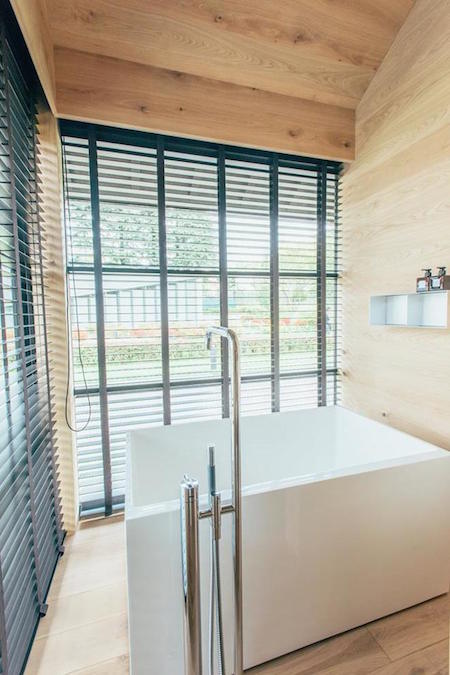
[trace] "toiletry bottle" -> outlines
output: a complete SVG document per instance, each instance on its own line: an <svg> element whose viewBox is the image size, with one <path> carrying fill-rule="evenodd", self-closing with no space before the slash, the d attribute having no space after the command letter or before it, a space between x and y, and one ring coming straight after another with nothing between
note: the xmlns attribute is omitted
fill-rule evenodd
<svg viewBox="0 0 450 675"><path fill-rule="evenodd" d="M435 291L436 290L440 290L441 288L441 280L442 270L444 270L443 274L445 275L445 268L443 267L438 267L438 274L434 275L432 275L431 280L431 290Z"/></svg>
<svg viewBox="0 0 450 675"><path fill-rule="evenodd" d="M447 269L446 271L446 266L440 266L438 269L439 287L440 291L445 289L447 285L446 280L446 275Z"/></svg>
<svg viewBox="0 0 450 675"><path fill-rule="evenodd" d="M431 286L432 272L431 268L425 268L421 271L423 271L425 276L417 278L417 283L416 288L417 292L426 292L431 290Z"/></svg>

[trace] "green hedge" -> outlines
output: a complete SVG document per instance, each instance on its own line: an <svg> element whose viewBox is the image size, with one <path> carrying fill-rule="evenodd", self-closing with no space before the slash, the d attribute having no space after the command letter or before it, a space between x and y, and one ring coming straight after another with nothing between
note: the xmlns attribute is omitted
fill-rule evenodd
<svg viewBox="0 0 450 675"><path fill-rule="evenodd" d="M106 363L142 362L160 360L161 356L161 351L158 345L143 344L130 346L109 346L106 350ZM170 359L182 360L207 358L206 346L200 342L187 345L174 342L170 346ZM282 352L294 352L298 353L316 351L316 338L312 337L306 338L282 339ZM269 334L265 343L241 343L241 351L243 356L248 356L254 354L270 354ZM97 364L97 347L81 347L84 364L89 365ZM78 363L78 351L76 349L73 356Z"/></svg>

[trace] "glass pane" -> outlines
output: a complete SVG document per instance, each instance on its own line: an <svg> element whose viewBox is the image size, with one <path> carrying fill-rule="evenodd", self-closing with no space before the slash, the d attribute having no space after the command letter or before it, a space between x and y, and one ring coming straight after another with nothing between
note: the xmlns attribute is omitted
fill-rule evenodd
<svg viewBox="0 0 450 675"><path fill-rule="evenodd" d="M220 341L215 341L210 351L206 350L205 331L209 325L220 323L220 302L219 279L215 277L181 276L170 275L168 283L170 372L171 381L192 380L221 377L221 358Z"/></svg>
<svg viewBox="0 0 450 675"><path fill-rule="evenodd" d="M94 501L103 501L104 497L103 468L103 461L100 418L99 396L95 395L88 396L76 396L75 401L75 410L76 428L79 430L75 437L76 441L78 474L78 490L81 507L87 502Z"/></svg>
<svg viewBox="0 0 450 675"><path fill-rule="evenodd" d="M160 389L155 390L119 393L113 393L108 396L108 409L109 413L113 496L117 498L125 494L126 436L129 431L143 427L162 424L162 393ZM96 394L89 396L77 396L75 400L77 427L82 430L76 435L79 495L82 512L101 507L104 497L103 461L99 398ZM83 428L89 420L88 428Z"/></svg>
<svg viewBox="0 0 450 675"><path fill-rule="evenodd" d="M160 292L159 275L138 274L134 275L105 274L103 278L104 296L105 331L107 379L108 385L125 385L141 383L162 382L161 351Z"/></svg>
<svg viewBox="0 0 450 675"><path fill-rule="evenodd" d="M220 418L222 414L221 391L220 385L204 385L185 387L173 387L171 391L171 410L173 423L179 423L192 420L199 421L209 419L216 419Z"/></svg>
<svg viewBox="0 0 450 675"><path fill-rule="evenodd" d="M281 272L288 272L315 271L317 267L317 174L303 170L282 168L279 174L279 267Z"/></svg>
<svg viewBox="0 0 450 675"><path fill-rule="evenodd" d="M241 388L241 411L243 415L256 415L270 413L271 411L271 384L270 380L254 381L243 382Z"/></svg>
<svg viewBox="0 0 450 675"><path fill-rule="evenodd" d="M268 166L226 160L227 243L228 269L233 270L269 271L270 263L270 183Z"/></svg>
<svg viewBox="0 0 450 675"><path fill-rule="evenodd" d="M161 389L151 389L153 390L118 393L111 393L108 397L110 428L111 462L112 470L112 489L113 497L119 497L125 495L127 435L130 431L151 426L160 426L163 422L163 406Z"/></svg>
<svg viewBox="0 0 450 675"><path fill-rule="evenodd" d="M219 245L217 199L217 171L216 160L211 158L174 153L166 153L165 170L166 220L167 242L167 262L169 269L209 269L219 269Z"/></svg>
<svg viewBox="0 0 450 675"><path fill-rule="evenodd" d="M98 386L97 328L96 319L96 303L93 273L78 273L70 274L68 280L71 299L70 305L71 315L72 350L73 368L73 380L75 389L85 386L82 364L83 364L87 387Z"/></svg>
<svg viewBox="0 0 450 675"><path fill-rule="evenodd" d="M338 198L338 176L329 173L327 181L327 209L326 232L326 266L328 272L337 272L340 266L341 248L340 234L338 230L338 209L339 205Z"/></svg>
<svg viewBox="0 0 450 675"><path fill-rule="evenodd" d="M103 265L144 266L154 268L159 268L156 150L116 144L98 143L98 172Z"/></svg>
<svg viewBox="0 0 450 675"><path fill-rule="evenodd" d="M341 401L341 379L338 372L334 374L329 374L327 380L327 405L331 406L338 405Z"/></svg>
<svg viewBox="0 0 450 675"><path fill-rule="evenodd" d="M317 283L315 279L281 278L279 285L280 309L280 369L281 373L317 370Z"/></svg>
<svg viewBox="0 0 450 675"><path fill-rule="evenodd" d="M86 139L66 138L64 140L63 166L65 181L65 203L67 247L69 264L93 264L93 254L92 221L90 195L90 182L88 144Z"/></svg>
<svg viewBox="0 0 450 675"><path fill-rule="evenodd" d="M271 369L271 335L270 312L270 278L238 277L231 276L228 283L229 321L230 326L236 330L240 338L241 354L241 375L258 375L265 374L270 375Z"/></svg>
<svg viewBox="0 0 450 675"><path fill-rule="evenodd" d="M317 376L309 376L311 377L293 378L282 378L280 384L280 401L281 411L294 410L304 408L310 408L317 407L318 403L318 383Z"/></svg>
<svg viewBox="0 0 450 675"><path fill-rule="evenodd" d="M338 321L340 309L339 284L337 279L327 278L327 285L326 321L326 341L327 363L327 369L338 368L339 358L339 328Z"/></svg>

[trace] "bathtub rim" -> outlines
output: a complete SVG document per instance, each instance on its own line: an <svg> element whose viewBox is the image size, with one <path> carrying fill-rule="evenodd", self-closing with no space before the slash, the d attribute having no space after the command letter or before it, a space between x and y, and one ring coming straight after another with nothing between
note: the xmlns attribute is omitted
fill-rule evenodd
<svg viewBox="0 0 450 675"><path fill-rule="evenodd" d="M419 441L427 448L424 452L416 453L348 466L328 471L291 476L273 481L266 481L242 487L242 496L245 497L263 493L293 488L303 485L322 482L354 475L438 459L450 458L450 451L429 442L419 437L396 428L382 421L374 419L350 409L342 405L334 405L315 408L264 413L256 415L248 415L244 417L254 419L276 415L294 414L320 410L327 411L334 409L367 421L372 424L389 430L394 436L413 439ZM179 510L179 500L175 499L137 506L133 503L132 458L133 453L130 449L130 436L135 430L126 433L127 443L126 462L125 497L125 520L139 517L159 514ZM205 492L199 495L201 508L207 508L207 496ZM177 426L196 424L206 420L188 420L177 424ZM231 490L223 490L221 499L226 500L231 499ZM155 425L148 425L139 427L139 431L152 430ZM217 421L224 419L220 417Z"/></svg>
<svg viewBox="0 0 450 675"><path fill-rule="evenodd" d="M450 460L450 452L430 444L433 449L425 452L361 464L357 464L327 472L322 472L311 474L304 474L274 481L267 481L242 487L242 498L265 493L291 489L306 485L340 479L345 477L396 468L412 464L445 459ZM128 466L128 452L127 457L127 465L126 484L127 488L125 504L125 521L137 518L162 514L180 510L179 499L169 500L145 505L135 506L132 502L132 487L131 470ZM208 497L206 493L200 495L200 508L207 508ZM231 498L231 490L224 490L221 497L224 501Z"/></svg>

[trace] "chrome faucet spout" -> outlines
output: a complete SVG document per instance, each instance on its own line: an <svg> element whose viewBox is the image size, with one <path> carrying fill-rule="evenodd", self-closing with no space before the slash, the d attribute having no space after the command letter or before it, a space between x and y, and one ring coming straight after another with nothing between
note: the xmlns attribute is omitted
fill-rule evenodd
<svg viewBox="0 0 450 675"><path fill-rule="evenodd" d="M242 546L241 481L240 410L240 363L239 340L234 330L223 326L210 326L206 331L206 346L210 351L214 334L226 340L230 363L231 401L231 503L222 505L220 494L216 491L215 478L215 453L213 444L209 446L209 457L210 493L209 508L205 511L199 510L199 497L198 482L186 478L181 485L182 542L182 558L184 601L185 675L202 675L202 645L200 609L199 557L199 536L198 521L203 518L211 518L213 526L211 573L211 599L216 595L218 634L219 672L224 673L225 664L223 651L222 618L220 583L219 539L221 535L221 516L229 512L232 516L232 540L234 583L233 588L234 622L234 675L243 675L243 613L242 590ZM210 671L214 673L214 642L211 629L214 622L213 599L210 611Z"/></svg>
<svg viewBox="0 0 450 675"><path fill-rule="evenodd" d="M236 332L232 329L228 327L220 326L209 326L206 330L206 335L208 336L214 334L221 336L221 337L230 339L237 340L237 336Z"/></svg>
<svg viewBox="0 0 450 675"><path fill-rule="evenodd" d="M213 334L227 341L231 365L231 398L232 402L231 419L231 444L232 474L231 478L232 496L231 500L233 509L232 534L234 585L234 675L243 675L243 613L242 590L242 527L241 504L241 454L240 431L240 353L238 336L234 330L228 327L220 326L211 326L206 329L207 348L211 349Z"/></svg>

